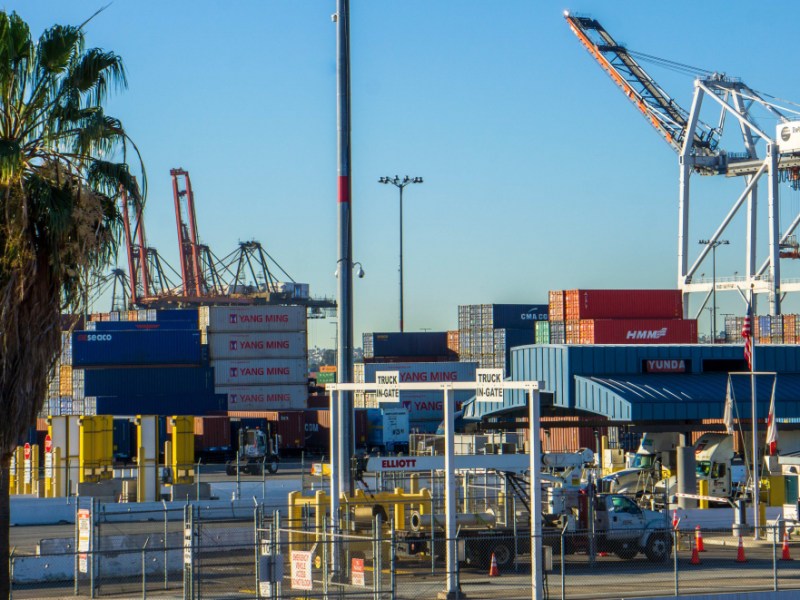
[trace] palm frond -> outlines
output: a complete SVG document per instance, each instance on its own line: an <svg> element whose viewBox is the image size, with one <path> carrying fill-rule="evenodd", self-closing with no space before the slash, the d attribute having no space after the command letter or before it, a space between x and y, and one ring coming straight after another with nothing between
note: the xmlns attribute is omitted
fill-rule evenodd
<svg viewBox="0 0 800 600"><path fill-rule="evenodd" d="M66 71L71 61L80 54L84 43L84 36L82 30L73 26L56 25L44 31L38 42L37 67L46 73L50 74L61 73Z"/></svg>

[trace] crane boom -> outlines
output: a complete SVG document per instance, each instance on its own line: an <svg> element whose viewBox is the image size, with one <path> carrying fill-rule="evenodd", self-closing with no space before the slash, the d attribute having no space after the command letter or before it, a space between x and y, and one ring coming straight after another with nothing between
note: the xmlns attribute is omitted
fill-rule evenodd
<svg viewBox="0 0 800 600"><path fill-rule="evenodd" d="M688 112L680 106L656 83L623 46L619 45L596 19L575 16L565 12L565 17L570 28L583 45L651 124L664 138L676 152L680 153L685 140L688 123ZM694 155L714 155L719 140L718 130L699 122L692 136L692 147Z"/></svg>

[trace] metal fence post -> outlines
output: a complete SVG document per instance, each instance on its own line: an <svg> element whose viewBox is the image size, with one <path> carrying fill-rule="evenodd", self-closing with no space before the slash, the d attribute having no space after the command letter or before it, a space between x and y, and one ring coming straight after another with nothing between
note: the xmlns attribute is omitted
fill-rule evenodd
<svg viewBox="0 0 800 600"><path fill-rule="evenodd" d="M328 571L329 549L328 545L329 543L328 535L329 519L329 515L323 515L323 533L322 537L323 541L323 549L322 547L323 555L322 565L323 573L322 577L323 579L323 594L326 599L329 593L328 584L328 578L329 576Z"/></svg>
<svg viewBox="0 0 800 600"><path fill-rule="evenodd" d="M78 552L79 530L79 521L78 516L79 504L79 500L76 496L75 502L74 521L74 540L73 544L74 558L74 566L73 564L74 572L74 594L76 597L79 593L79 556Z"/></svg>
<svg viewBox="0 0 800 600"><path fill-rule="evenodd" d="M12 600L13 596L14 570L14 557L15 547L12 547L9 556L9 597L8 595L9 600Z"/></svg>
<svg viewBox="0 0 800 600"><path fill-rule="evenodd" d="M91 497L91 504L90 520L91 524L90 541L89 551L90 549L89 560L90 582L90 598L95 599L95 576L96 558L95 554L96 546L96 533L95 508L95 498Z"/></svg>
<svg viewBox="0 0 800 600"><path fill-rule="evenodd" d="M142 599L146 600L147 595L146 574L146 548L150 538L148 535L142 548L141 556L142 574Z"/></svg>
<svg viewBox="0 0 800 600"><path fill-rule="evenodd" d="M196 483L196 500L199 501L200 499L200 493L201 467L202 457L199 457L197 462Z"/></svg>
<svg viewBox="0 0 800 600"><path fill-rule="evenodd" d="M266 462L267 458L266 453L262 460L261 475L262 473L262 502L265 501L266 487Z"/></svg>
<svg viewBox="0 0 800 600"><path fill-rule="evenodd" d="M677 532L674 528L672 531L673 551L674 575L674 593L676 597L679 595L679 585L678 562Z"/></svg>
<svg viewBox="0 0 800 600"><path fill-rule="evenodd" d="M260 572L260 523L259 514L260 508L257 503L254 512L254 560L255 584L256 598L261 599L260 586L261 575Z"/></svg>
<svg viewBox="0 0 800 600"><path fill-rule="evenodd" d="M773 572L773 591L777 591L778 589L777 561L777 538L779 534L778 526L781 521L777 521L773 527L772 546Z"/></svg>
<svg viewBox="0 0 800 600"><path fill-rule="evenodd" d="M565 587L565 556L566 530L569 523L565 523L564 527L561 531L560 556L561 565L560 566L561 574L560 572L561 584L561 600L566 600Z"/></svg>
<svg viewBox="0 0 800 600"><path fill-rule="evenodd" d="M431 549L430 547L431 563L431 573L435 575L435 528L436 530L434 497L435 493L435 486L432 485L431 504L430 516L431 520L430 531L430 541Z"/></svg>
<svg viewBox="0 0 800 600"><path fill-rule="evenodd" d="M396 540L396 534L393 521L390 525L390 542L391 546L390 551L390 578L391 600L396 600L397 590L396 571L397 563Z"/></svg>
<svg viewBox="0 0 800 600"><path fill-rule="evenodd" d="M164 525L163 548L163 557L164 579L164 590L168 589L168 544L167 540L168 536L168 512L166 503L162 498L162 504L164 512Z"/></svg>

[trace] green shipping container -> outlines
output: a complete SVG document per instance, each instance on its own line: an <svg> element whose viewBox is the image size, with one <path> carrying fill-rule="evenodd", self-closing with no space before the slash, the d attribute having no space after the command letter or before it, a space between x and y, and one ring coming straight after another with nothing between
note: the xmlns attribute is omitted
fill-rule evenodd
<svg viewBox="0 0 800 600"><path fill-rule="evenodd" d="M550 321L537 321L535 324L535 344L550 344Z"/></svg>

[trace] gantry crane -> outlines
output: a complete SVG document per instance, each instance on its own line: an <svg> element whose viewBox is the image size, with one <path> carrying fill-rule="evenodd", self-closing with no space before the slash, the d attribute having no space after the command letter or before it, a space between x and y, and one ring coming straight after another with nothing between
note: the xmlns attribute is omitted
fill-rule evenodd
<svg viewBox="0 0 800 600"><path fill-rule="evenodd" d="M180 273L169 265L154 248L147 246L144 228L142 203L121 191L122 214L129 273L128 282L129 292L121 302L115 293L112 303L112 310L118 309L120 303L139 308L159 308L173 306L194 306L206 304L300 304L309 307L309 318L324 318L327 310L336 308L335 300L324 298L309 298L307 284L298 284L264 249L258 241L240 242L238 248L223 259L218 259L208 246L200 243L193 191L189 174L185 169L171 169L174 204L179 243ZM107 281L119 281L119 273L115 272L98 282L108 288ZM272 262L283 275L283 281L279 280L269 268L268 260ZM176 284L170 277L168 271L179 280Z"/></svg>
<svg viewBox="0 0 800 600"><path fill-rule="evenodd" d="M783 233L779 233L779 182L787 181L796 188L800 179L800 126L796 138L792 128L800 125L790 120L776 104L769 102L742 81L709 71L695 80L693 101L690 110L685 110L656 83L634 58L633 53L615 41L596 19L565 13L566 22L581 43L678 155L680 183L679 187L678 286L686 296L694 292L706 292L706 300L697 312L700 313L714 290L737 290L745 300L747 290L769 294L770 314L780 314L781 293L800 290L800 282L781 281L780 264L781 250L790 250L792 235L800 223L799 213ZM689 265L690 180L693 173L744 178L745 187L693 263ZM722 282L692 281L699 267L745 201L747 205L744 277ZM757 266L756 224L758 183L764 177L768 182L768 258ZM743 145L742 150L731 152L719 148L727 115L739 129ZM777 120L776 136L768 135L756 122L751 110L757 107L764 109L768 116ZM700 121L701 106L707 97L721 108L716 127ZM760 158L758 147L761 140L766 154ZM684 316L688 317L689 305L684 301Z"/></svg>

